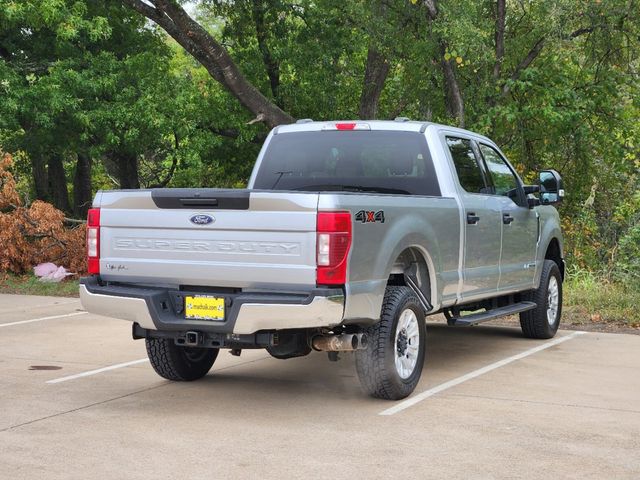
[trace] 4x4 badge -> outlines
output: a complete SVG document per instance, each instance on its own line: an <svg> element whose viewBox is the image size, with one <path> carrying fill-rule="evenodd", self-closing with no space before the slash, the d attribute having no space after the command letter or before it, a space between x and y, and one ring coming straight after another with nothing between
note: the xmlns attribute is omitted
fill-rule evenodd
<svg viewBox="0 0 640 480"><path fill-rule="evenodd" d="M374 211L368 211L362 210L357 212L355 216L355 221L363 223L374 223L378 222L383 224L385 221L384 211L381 210L376 212Z"/></svg>

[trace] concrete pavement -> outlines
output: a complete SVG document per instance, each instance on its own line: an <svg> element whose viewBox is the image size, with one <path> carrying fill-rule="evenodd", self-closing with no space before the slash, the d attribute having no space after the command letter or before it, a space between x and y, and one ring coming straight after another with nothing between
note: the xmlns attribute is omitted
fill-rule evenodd
<svg viewBox="0 0 640 480"><path fill-rule="evenodd" d="M338 363L328 362L325 354L315 353L301 359L275 360L263 351L244 351L239 358L222 351L210 375L194 383L171 383L158 377L147 362L143 341L130 340L130 323L81 313L79 300L0 295L0 460L2 479L203 478L545 478L640 478L640 336L592 333L576 336L468 379L468 374L546 343L522 338L518 328L490 326L456 329L429 323L427 363L415 395L451 381L454 385L394 414L379 415L395 403L367 398L360 390L351 355L345 354ZM574 333L561 330L556 339Z"/></svg>

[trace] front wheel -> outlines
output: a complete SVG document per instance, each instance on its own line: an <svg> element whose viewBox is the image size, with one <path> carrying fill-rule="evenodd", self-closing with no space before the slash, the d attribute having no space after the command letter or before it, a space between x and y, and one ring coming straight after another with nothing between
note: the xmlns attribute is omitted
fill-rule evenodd
<svg viewBox="0 0 640 480"><path fill-rule="evenodd" d="M560 322L562 306L562 277L558 266L553 260L545 260L543 266L539 287L528 294L526 299L537 304L536 308L525 312L520 313L520 322L523 334L528 338L547 339L554 337L558 329Z"/></svg>
<svg viewBox="0 0 640 480"><path fill-rule="evenodd" d="M216 359L219 351L219 349L193 347L187 347L176 345L173 339L157 338L147 338L145 341L148 356L151 364L158 375L169 380L178 381L192 381L203 377L208 373Z"/></svg>
<svg viewBox="0 0 640 480"><path fill-rule="evenodd" d="M426 350L426 330L424 313L417 297L409 287L399 286L387 287L383 304L380 321L366 330L369 346L364 350L357 350L355 356L357 373L364 390L373 397L392 400L403 399L413 392L421 376Z"/></svg>

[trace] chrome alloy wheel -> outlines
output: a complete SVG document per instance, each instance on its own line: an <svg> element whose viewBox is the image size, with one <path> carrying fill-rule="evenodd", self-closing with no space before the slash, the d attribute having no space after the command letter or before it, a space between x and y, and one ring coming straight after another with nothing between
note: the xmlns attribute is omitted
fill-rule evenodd
<svg viewBox="0 0 640 480"><path fill-rule="evenodd" d="M547 296L547 318L549 325L554 325L557 320L558 309L559 305L559 287L558 282L555 276L551 276L549 280Z"/></svg>
<svg viewBox="0 0 640 480"><path fill-rule="evenodd" d="M402 311L398 320L396 328L394 358L397 372L402 379L408 379L415 370L419 354L420 343L418 319L414 311L408 308Z"/></svg>

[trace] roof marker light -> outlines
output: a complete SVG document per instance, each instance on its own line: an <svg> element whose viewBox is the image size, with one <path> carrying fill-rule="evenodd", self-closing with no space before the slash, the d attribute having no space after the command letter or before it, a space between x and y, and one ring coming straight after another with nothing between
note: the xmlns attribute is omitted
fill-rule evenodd
<svg viewBox="0 0 640 480"><path fill-rule="evenodd" d="M324 125L323 130L353 131L354 130L371 130L370 125L366 123L346 122L340 122L336 123L329 123Z"/></svg>

